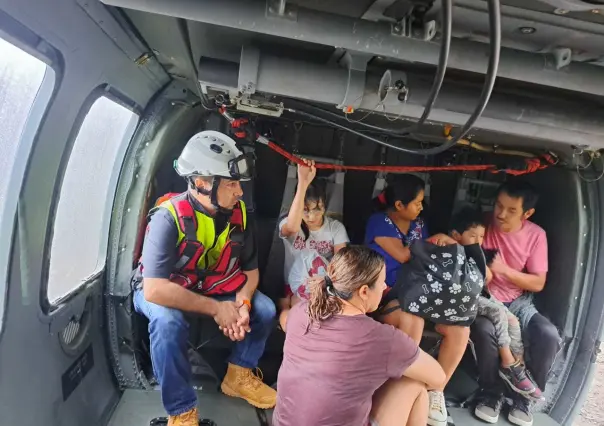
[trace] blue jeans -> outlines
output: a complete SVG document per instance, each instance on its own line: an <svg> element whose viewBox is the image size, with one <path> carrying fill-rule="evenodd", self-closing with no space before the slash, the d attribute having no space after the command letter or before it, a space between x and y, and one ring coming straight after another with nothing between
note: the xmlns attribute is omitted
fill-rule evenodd
<svg viewBox="0 0 604 426"><path fill-rule="evenodd" d="M196 395L191 384L192 376L191 367L187 354L187 345L189 325L182 311L158 305L145 300L142 290L137 290L134 294L134 304L136 311L147 317L149 321L149 330L153 371L160 385L163 404L165 409L169 415L177 415L189 411L197 405ZM272 300L257 290L252 299L252 310L250 316L250 324L251 332L247 334L244 340L236 343L229 359L230 363L247 368L255 368L264 351L265 344L273 328L276 309ZM219 300L234 300L235 295L215 297Z"/></svg>

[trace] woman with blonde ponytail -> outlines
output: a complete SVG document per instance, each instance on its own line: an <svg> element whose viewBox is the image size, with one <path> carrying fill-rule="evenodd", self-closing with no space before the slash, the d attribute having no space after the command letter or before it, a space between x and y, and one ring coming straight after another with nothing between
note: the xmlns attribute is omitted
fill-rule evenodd
<svg viewBox="0 0 604 426"><path fill-rule="evenodd" d="M367 315L378 308L385 286L386 270L382 256L369 248L358 246L349 246L340 250L329 264L326 276L311 278L308 283L310 290L309 300L301 302L292 308L286 322L287 331L284 349L284 359L279 373L277 403L273 418L273 426L426 426L428 412L427 388L439 387L445 379L444 371L435 360L421 350L413 340L390 325L379 323Z"/></svg>

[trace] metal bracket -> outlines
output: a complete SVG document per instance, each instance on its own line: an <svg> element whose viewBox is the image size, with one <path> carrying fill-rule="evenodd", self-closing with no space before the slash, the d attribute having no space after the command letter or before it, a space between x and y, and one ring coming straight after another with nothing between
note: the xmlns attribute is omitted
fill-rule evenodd
<svg viewBox="0 0 604 426"><path fill-rule="evenodd" d="M284 108L283 103L278 103L270 102L264 99L257 99L253 98L248 95L244 95L237 99L237 110L275 117L279 117L283 114Z"/></svg>
<svg viewBox="0 0 604 426"><path fill-rule="evenodd" d="M397 22L391 24L391 31L392 35L406 37L411 37L411 21L410 17L406 17Z"/></svg>
<svg viewBox="0 0 604 426"><path fill-rule="evenodd" d="M396 70L387 69L382 77L379 85L377 94L380 104L384 106L397 106L407 101L409 93L409 89L407 85L407 77L404 72Z"/></svg>
<svg viewBox="0 0 604 426"><path fill-rule="evenodd" d="M241 53L238 82L239 91L243 94L254 94L256 90L260 57L260 51L255 47L247 46L243 46Z"/></svg>
<svg viewBox="0 0 604 426"><path fill-rule="evenodd" d="M297 5L287 4L287 0L267 0L266 15L267 18L273 18L286 19L292 21L297 21Z"/></svg>
<svg viewBox="0 0 604 426"><path fill-rule="evenodd" d="M367 63L371 57L370 55L347 51L340 61L340 65L345 66L348 70L348 81L345 95L341 103L336 107L343 110L349 107L356 109L360 106L363 98L366 82L366 77Z"/></svg>
<svg viewBox="0 0 604 426"><path fill-rule="evenodd" d="M414 37L424 41L431 41L436 34L436 21L432 20L430 21L424 22L421 28L413 31Z"/></svg>
<svg viewBox="0 0 604 426"><path fill-rule="evenodd" d="M570 64L572 60L572 50L569 48L557 48L552 51L552 55L554 56L556 69L560 69Z"/></svg>
<svg viewBox="0 0 604 426"><path fill-rule="evenodd" d="M402 19L398 22L391 24L391 34L397 36L418 39L425 41L429 41L433 39L436 33L436 22L433 20L422 23L421 27L415 27L414 29L412 15Z"/></svg>

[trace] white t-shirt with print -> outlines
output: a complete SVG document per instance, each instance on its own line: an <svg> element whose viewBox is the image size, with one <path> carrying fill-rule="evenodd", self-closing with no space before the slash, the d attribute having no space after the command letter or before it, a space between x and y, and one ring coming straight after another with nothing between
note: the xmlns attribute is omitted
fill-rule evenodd
<svg viewBox="0 0 604 426"><path fill-rule="evenodd" d="M283 240L285 249L284 270L284 278L286 283L288 283L290 273L295 260L300 257L307 259L312 258L318 255L330 262L334 254L334 246L348 243L349 239L344 225L341 222L325 216L323 225L320 229L310 232L308 239L304 242L304 234L301 229L296 235L285 237L280 233L283 226L287 221L285 217L279 224L280 235Z"/></svg>
<svg viewBox="0 0 604 426"><path fill-rule="evenodd" d="M296 256L286 281L292 293L302 299L308 299L310 294L307 285L307 280L312 277L317 276L326 276L327 270L328 260L314 251L311 255L303 254L299 256Z"/></svg>

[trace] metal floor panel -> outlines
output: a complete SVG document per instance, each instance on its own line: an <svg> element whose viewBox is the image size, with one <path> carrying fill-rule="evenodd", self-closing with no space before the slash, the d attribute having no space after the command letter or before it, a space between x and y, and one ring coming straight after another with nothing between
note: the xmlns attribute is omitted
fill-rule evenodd
<svg viewBox="0 0 604 426"><path fill-rule="evenodd" d="M260 425L255 409L242 400L227 397L219 393L210 391L198 392L200 416L214 420L218 426L256 426ZM165 416L159 391L126 390L123 395L110 421L108 426L148 426L150 421L156 417ZM469 409L457 408L448 408L449 412L456 426L484 426L487 424L474 417ZM533 426L561 426L544 413L536 413ZM503 414L498 425L503 426L511 426ZM272 416L272 410L266 412L269 421Z"/></svg>
<svg viewBox="0 0 604 426"><path fill-rule="evenodd" d="M455 426L484 426L488 424L474 417L471 410L462 408L448 408L449 414L453 419ZM557 422L551 419L548 415L541 413L536 413L534 416L534 421L533 426L560 426ZM505 409L496 425L501 426L511 426L512 424L507 421L507 415L504 415Z"/></svg>
<svg viewBox="0 0 604 426"><path fill-rule="evenodd" d="M256 426L260 424L254 408L242 400L228 397L213 391L198 391L198 398L199 402L198 407L201 418L208 418L216 422L217 426ZM110 420L109 426L148 426L152 418L167 416L162 405L159 391L126 390Z"/></svg>

